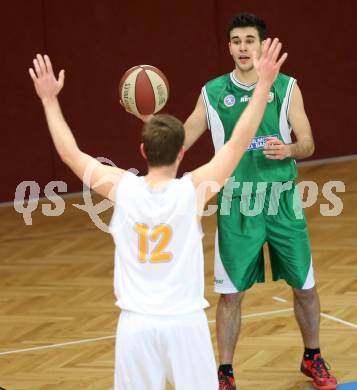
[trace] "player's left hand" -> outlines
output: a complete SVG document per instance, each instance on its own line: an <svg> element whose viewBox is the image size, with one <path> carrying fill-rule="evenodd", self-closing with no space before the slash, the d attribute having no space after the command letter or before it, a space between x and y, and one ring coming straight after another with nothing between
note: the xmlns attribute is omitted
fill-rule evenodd
<svg viewBox="0 0 357 390"><path fill-rule="evenodd" d="M280 140L278 138L272 137L268 137L263 152L266 158L271 159L277 160L281 160L292 157L292 152L290 146L290 145L285 144Z"/></svg>

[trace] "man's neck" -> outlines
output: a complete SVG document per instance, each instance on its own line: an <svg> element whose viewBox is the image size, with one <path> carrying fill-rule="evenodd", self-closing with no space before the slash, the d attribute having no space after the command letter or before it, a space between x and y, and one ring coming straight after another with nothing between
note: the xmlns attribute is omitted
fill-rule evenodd
<svg viewBox="0 0 357 390"><path fill-rule="evenodd" d="M164 183L176 178L177 172L177 167L175 166L166 166L164 167L149 167L147 175L145 176L145 180L150 186L154 186L159 183Z"/></svg>
<svg viewBox="0 0 357 390"><path fill-rule="evenodd" d="M256 72L255 69L249 70L251 71L242 72L240 69L236 68L235 67L234 74L235 78L241 83L245 85L251 85L257 82L258 81L258 77Z"/></svg>

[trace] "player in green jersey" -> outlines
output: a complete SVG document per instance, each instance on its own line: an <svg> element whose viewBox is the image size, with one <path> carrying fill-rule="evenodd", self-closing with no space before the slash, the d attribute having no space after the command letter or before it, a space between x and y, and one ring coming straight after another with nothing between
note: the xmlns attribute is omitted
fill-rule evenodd
<svg viewBox="0 0 357 390"><path fill-rule="evenodd" d="M299 207L299 198L295 183L297 173L295 160L309 157L314 152L314 144L309 121L305 112L302 95L295 79L280 73L270 91L269 102L256 136L226 186L218 195L218 213L215 258L215 291L221 294L217 310L217 336L220 365L218 371L221 390L236 389L232 365L233 357L240 330L241 312L241 303L245 293L254 283L264 281L263 244L268 241L273 276L273 280L284 279L293 289L295 315L301 331L305 349L301 367L303 373L313 378L313 384L317 389L330 390L337 388L337 381L329 372L321 356L319 336L320 304L315 285L309 238L305 218ZM186 139L186 150L209 128L211 133L216 152L230 139L234 125L251 98L257 81L257 74L253 65L254 52L260 55L267 33L265 22L253 14L238 14L229 25L229 51L235 64L234 70L230 73L209 81L203 88L195 109L185 123ZM296 142L292 141L291 132L295 134Z"/></svg>

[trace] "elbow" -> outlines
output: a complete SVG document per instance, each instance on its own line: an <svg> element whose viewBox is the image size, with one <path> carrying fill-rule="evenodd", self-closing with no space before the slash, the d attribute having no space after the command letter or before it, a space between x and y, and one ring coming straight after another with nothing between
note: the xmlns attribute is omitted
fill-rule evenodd
<svg viewBox="0 0 357 390"><path fill-rule="evenodd" d="M63 151L60 153L59 154L60 157L62 162L68 166L71 166L76 159L78 159L78 155L79 149L77 150Z"/></svg>
<svg viewBox="0 0 357 390"><path fill-rule="evenodd" d="M312 139L308 139L310 140L306 140L301 143L300 148L297 149L301 151L297 151L298 157L299 159L303 159L311 157L314 153L315 149L314 143Z"/></svg>
<svg viewBox="0 0 357 390"><path fill-rule="evenodd" d="M73 159L71 155L67 154L60 154L61 161L68 166L70 166L72 161L73 161Z"/></svg>
<svg viewBox="0 0 357 390"><path fill-rule="evenodd" d="M312 141L312 145L311 143L308 153L308 156L306 157L309 157L313 155L315 151L315 146L313 142Z"/></svg>

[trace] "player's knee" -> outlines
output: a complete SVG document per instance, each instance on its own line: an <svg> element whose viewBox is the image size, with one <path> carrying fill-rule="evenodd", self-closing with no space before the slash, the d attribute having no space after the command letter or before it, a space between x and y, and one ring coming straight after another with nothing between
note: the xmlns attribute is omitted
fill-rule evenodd
<svg viewBox="0 0 357 390"><path fill-rule="evenodd" d="M245 292L236 292L238 293L228 294L221 294L221 296L220 298L222 302L225 306L233 307L240 306L245 294Z"/></svg>
<svg viewBox="0 0 357 390"><path fill-rule="evenodd" d="M299 289L293 288L293 291L295 298L301 301L309 301L315 299L316 295L317 297L317 292L315 287L313 287L309 289Z"/></svg>

